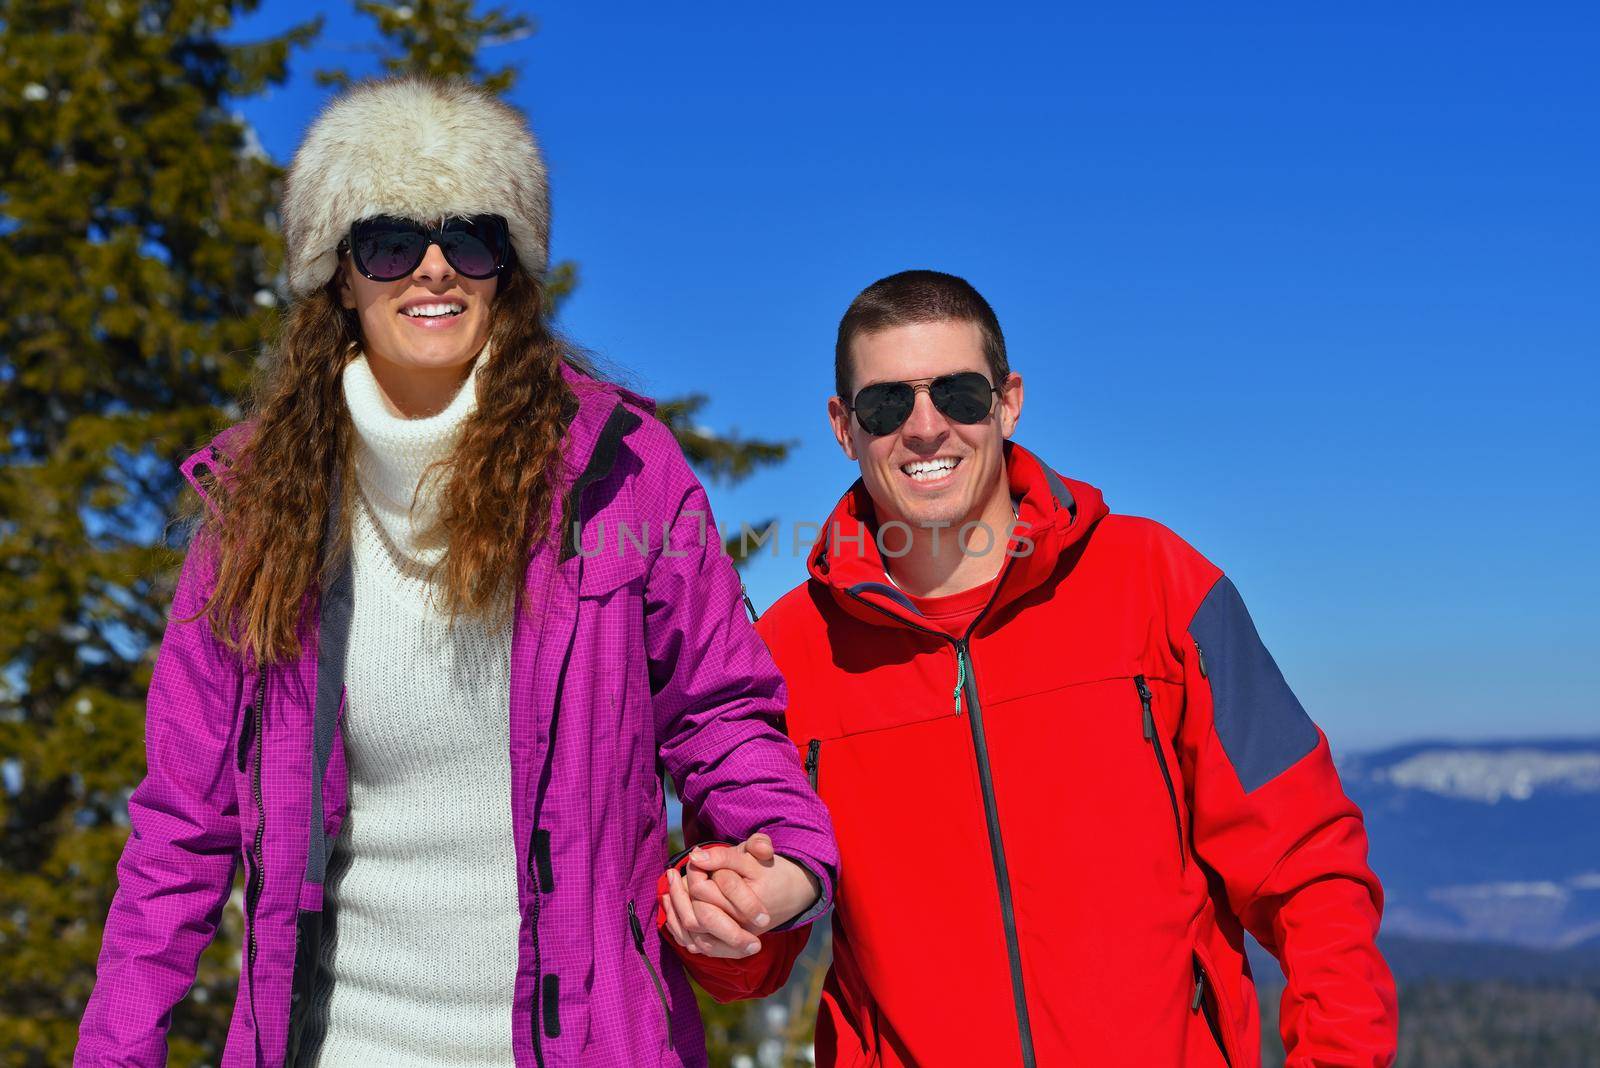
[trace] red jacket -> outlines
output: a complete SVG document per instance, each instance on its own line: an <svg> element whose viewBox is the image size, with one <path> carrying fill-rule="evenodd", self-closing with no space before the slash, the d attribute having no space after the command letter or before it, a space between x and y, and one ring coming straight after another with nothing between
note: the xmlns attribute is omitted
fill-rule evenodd
<svg viewBox="0 0 1600 1068"><path fill-rule="evenodd" d="M1218 1065L1257 1066L1260 1044L1256 991L1242 947L1244 929L1280 958L1288 976L1280 1019L1289 1065L1389 1065L1395 1055L1397 1016L1394 982L1375 945L1383 893L1370 868L1361 813L1342 791L1325 739L1285 683L1229 579L1176 535L1149 519L1110 514L1094 486L1062 478L1020 447L1007 445L1008 476L1031 549L1015 541L991 600L962 640L924 626L911 602L888 582L870 531L871 503L859 482L837 507L810 562L810 580L781 599L757 624L789 684L788 728L833 819L841 852L832 955L817 1026L818 1065ZM746 961L680 955L714 997L765 996L780 987L808 934L805 929L766 937L764 952Z"/></svg>

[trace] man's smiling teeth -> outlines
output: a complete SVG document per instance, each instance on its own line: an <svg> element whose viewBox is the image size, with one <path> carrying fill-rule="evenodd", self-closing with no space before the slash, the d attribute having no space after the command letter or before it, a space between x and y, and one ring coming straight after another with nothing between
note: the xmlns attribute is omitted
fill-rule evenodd
<svg viewBox="0 0 1600 1068"><path fill-rule="evenodd" d="M457 314L464 310L464 305L457 303L434 303L411 306L403 310L403 314L412 317L434 317Z"/></svg>
<svg viewBox="0 0 1600 1068"><path fill-rule="evenodd" d="M916 481L929 481L936 480L955 468L960 461L955 458L946 457L925 461L919 461L902 465L901 470Z"/></svg>

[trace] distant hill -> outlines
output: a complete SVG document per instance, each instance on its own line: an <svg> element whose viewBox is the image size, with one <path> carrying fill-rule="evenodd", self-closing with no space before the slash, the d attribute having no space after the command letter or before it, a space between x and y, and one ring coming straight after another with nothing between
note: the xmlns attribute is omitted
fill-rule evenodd
<svg viewBox="0 0 1600 1068"><path fill-rule="evenodd" d="M1600 990L1600 943L1562 949L1543 949L1499 943L1418 939L1401 936L1382 935L1379 946L1401 985L1425 981L1475 982L1489 981L1520 984L1559 985L1578 984ZM1283 980L1276 962L1252 940L1248 945L1254 976L1265 989L1281 986Z"/></svg>
<svg viewBox="0 0 1600 1068"><path fill-rule="evenodd" d="M1370 860L1383 882L1387 899L1380 944L1401 981L1488 981L1600 985L1600 738L1592 739L1519 739L1491 742L1424 741L1343 757L1338 764L1346 790L1365 812L1371 846ZM1282 975L1269 956L1251 944L1254 971L1263 986L1278 986Z"/></svg>
<svg viewBox="0 0 1600 1068"><path fill-rule="evenodd" d="M1387 898L1383 931L1388 937L1437 941L1467 941L1561 950L1600 941L1600 740L1596 739L1535 739L1477 743L1428 741L1348 756L1339 763L1346 790L1365 812L1371 844L1371 863L1384 882Z"/></svg>

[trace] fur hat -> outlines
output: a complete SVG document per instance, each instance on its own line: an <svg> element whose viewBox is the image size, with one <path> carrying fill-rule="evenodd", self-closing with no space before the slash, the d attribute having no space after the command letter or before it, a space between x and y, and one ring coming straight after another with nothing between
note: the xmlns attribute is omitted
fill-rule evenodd
<svg viewBox="0 0 1600 1068"><path fill-rule="evenodd" d="M337 265L336 247L355 221L375 215L390 215L422 221L489 213L505 216L520 266L535 276L544 270L548 255L549 203L546 169L540 150L521 112L472 82L412 76L362 82L337 95L316 118L295 155L287 176L282 208L289 287L295 297L308 295L331 280Z"/></svg>

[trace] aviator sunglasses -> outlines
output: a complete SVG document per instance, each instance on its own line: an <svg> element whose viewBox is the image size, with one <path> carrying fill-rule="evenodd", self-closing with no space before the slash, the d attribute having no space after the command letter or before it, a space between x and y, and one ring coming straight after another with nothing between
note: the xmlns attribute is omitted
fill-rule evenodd
<svg viewBox="0 0 1600 1068"><path fill-rule="evenodd" d="M992 398L998 391L982 373L966 371L936 377L924 384L901 381L880 382L861 388L846 408L854 412L863 429L874 436L883 436L892 433L904 424L914 410L916 392L926 389L935 408L954 422L969 425L980 423L988 417L992 408Z"/></svg>
<svg viewBox="0 0 1600 1068"><path fill-rule="evenodd" d="M438 227L391 216L378 216L359 220L352 225L349 236L339 244L339 252L349 251L359 272L371 281L388 282L406 277L418 268L431 244L438 244L446 260L457 273L473 279L486 279L499 273L505 267L510 247L506 220L498 215L485 214L462 218L446 218Z"/></svg>

